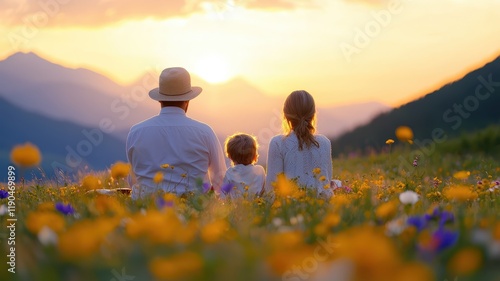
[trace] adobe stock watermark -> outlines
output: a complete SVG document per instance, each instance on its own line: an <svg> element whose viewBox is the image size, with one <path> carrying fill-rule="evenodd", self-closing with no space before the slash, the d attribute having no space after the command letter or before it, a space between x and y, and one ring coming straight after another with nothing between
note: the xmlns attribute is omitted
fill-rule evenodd
<svg viewBox="0 0 500 281"><path fill-rule="evenodd" d="M19 30L8 32L7 37L13 50L16 51L26 48L30 41L37 36L42 28L48 25L52 19L58 15L61 11L61 8L73 0L42 0L35 2L38 4L39 10L33 13L24 16L22 20L23 24ZM25 3L20 5L26 5Z"/></svg>
<svg viewBox="0 0 500 281"><path fill-rule="evenodd" d="M455 103L442 113L442 118L445 123L450 125L450 128L455 131L459 129L462 125L464 120L470 118L479 108L481 103L486 102L495 92L498 96L500 92L500 80L494 81L493 78L493 74L490 74L486 77L481 75L477 77L478 83L475 88L474 93L466 97L459 103ZM418 148L416 153L420 156L429 156L433 154L437 144L441 144L447 141L448 136L443 128L438 127L433 129L431 133L431 137L421 140L415 138L414 143ZM399 157L401 165L409 169L413 168L411 163L401 155Z"/></svg>
<svg viewBox="0 0 500 281"><path fill-rule="evenodd" d="M413 0L391 0L384 9L377 11L370 11L371 19L360 28L355 28L352 42L341 42L339 46L342 53L347 62L351 62L353 56L361 53L363 49L367 48L376 37L380 35L384 28L387 28L392 22L395 15L401 14L404 9L403 2L410 2Z"/></svg>
<svg viewBox="0 0 500 281"><path fill-rule="evenodd" d="M215 1L210 3L208 3L207 10L214 15L220 20L224 20L231 16L234 13L238 6L241 6L243 3L249 1L247 0L219 0Z"/></svg>
<svg viewBox="0 0 500 281"><path fill-rule="evenodd" d="M56 176L59 172L70 173L77 171L85 162L84 160L92 154L95 148L102 144L106 135L113 133L116 129L116 122L124 120L128 118L133 110L141 103L148 98L149 89L157 87L157 81L160 71L158 65L155 69L151 69L143 78L140 85L135 86L127 93L123 94L112 101L109 107L111 116L101 118L97 127L89 130L84 128L81 132L83 138L75 144L65 146L66 154L64 164L57 161L52 162L51 166Z"/></svg>
<svg viewBox="0 0 500 281"><path fill-rule="evenodd" d="M282 276L282 281L297 281L308 280L318 269L321 263L326 262L335 252L340 246L340 245L333 240L333 235L328 235L325 241L320 238L317 244L318 244L314 250L312 255L303 259L301 263L293 265L292 268L285 272Z"/></svg>
<svg viewBox="0 0 500 281"><path fill-rule="evenodd" d="M114 268L111 272L114 277L109 280L111 281L130 281L135 280L136 276L132 275L128 275L126 272L126 268L124 266L121 270L121 272L119 272L115 269Z"/></svg>

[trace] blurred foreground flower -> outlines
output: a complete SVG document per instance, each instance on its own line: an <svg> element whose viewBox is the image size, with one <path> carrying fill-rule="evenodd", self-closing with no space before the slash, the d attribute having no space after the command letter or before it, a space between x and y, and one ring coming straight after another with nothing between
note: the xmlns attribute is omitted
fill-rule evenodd
<svg viewBox="0 0 500 281"><path fill-rule="evenodd" d="M45 246L54 245L58 244L57 243L58 237L57 235L50 227L44 226L38 233L37 237L41 244Z"/></svg>
<svg viewBox="0 0 500 281"><path fill-rule="evenodd" d="M2 216L8 213L8 207L7 209L6 205L0 205L0 216Z"/></svg>
<svg viewBox="0 0 500 281"><path fill-rule="evenodd" d="M419 200L419 196L416 192L412 191L405 191L399 195L399 199L401 202L402 203L406 205L407 204L412 204L412 205L418 202Z"/></svg>
<svg viewBox="0 0 500 281"><path fill-rule="evenodd" d="M394 143L395 141L392 139L388 139L388 141L387 139L385 143L388 145L390 145Z"/></svg>
<svg viewBox="0 0 500 281"><path fill-rule="evenodd" d="M432 253L438 253L444 250L453 246L458 242L459 234L458 232L453 231L441 228L437 230L431 235L429 235L428 232L422 232L420 239L420 249Z"/></svg>
<svg viewBox="0 0 500 281"><path fill-rule="evenodd" d="M0 192L0 199L4 199L8 197L9 195L8 191L1 189Z"/></svg>
<svg viewBox="0 0 500 281"><path fill-rule="evenodd" d="M432 212L432 213L427 214L426 213L424 217L426 221L438 221L439 226L441 227L448 223L453 223L455 218L453 213L447 211L443 211L439 208L435 208Z"/></svg>
<svg viewBox="0 0 500 281"><path fill-rule="evenodd" d="M210 244L215 243L223 238L229 229L229 225L226 221L221 219L210 223L204 226L201 230L200 235L203 241Z"/></svg>
<svg viewBox="0 0 500 281"><path fill-rule="evenodd" d="M454 172L453 177L456 179L460 180L464 180L468 179L469 175L470 177L470 172L468 171L460 171L455 173Z"/></svg>
<svg viewBox="0 0 500 281"><path fill-rule="evenodd" d="M117 162L111 166L111 176L116 179L125 178L130 173L131 167L129 163L119 161Z"/></svg>
<svg viewBox="0 0 500 281"><path fill-rule="evenodd" d="M32 212L28 214L26 221L26 226L29 231L34 234L38 234L44 227L48 227L54 231L58 233L63 231L65 227L65 222L63 217L56 213L52 212Z"/></svg>
<svg viewBox="0 0 500 281"><path fill-rule="evenodd" d="M297 196L299 192L299 189L297 185L292 181L288 179L287 178L284 174L279 174L275 183L274 182L275 192L277 196L285 198L291 196Z"/></svg>
<svg viewBox="0 0 500 281"><path fill-rule="evenodd" d="M103 218L94 221L88 220L80 221L76 223L66 232L62 234L59 238L58 248L59 252L64 259L75 260L89 258L99 250L101 244L109 233L113 231L119 223L119 219Z"/></svg>
<svg viewBox="0 0 500 281"><path fill-rule="evenodd" d="M397 204L393 201L389 201L391 202L387 202L379 206L375 211L377 218L384 220L386 220L394 216L397 211Z"/></svg>
<svg viewBox="0 0 500 281"><path fill-rule="evenodd" d="M470 248L466 248L462 249L454 255L451 259L448 264L448 271L455 276L464 276L469 275L473 273L478 270L481 266L483 261L483 257L481 251L476 248Z"/></svg>
<svg viewBox="0 0 500 281"><path fill-rule="evenodd" d="M87 190L94 190L100 188L101 184L100 180L95 176L91 175L86 175L82 180L82 187Z"/></svg>
<svg viewBox="0 0 500 281"><path fill-rule="evenodd" d="M453 186L455 187L451 187L444 191L444 194L447 199L452 200L456 200L462 202L464 202L468 200L473 200L477 198L478 194L466 186Z"/></svg>
<svg viewBox="0 0 500 281"><path fill-rule="evenodd" d="M233 184L232 184L228 182L228 183L223 184L221 188L221 192L226 195L230 193L233 188Z"/></svg>
<svg viewBox="0 0 500 281"><path fill-rule="evenodd" d="M162 172L160 171L156 173L153 178L153 182L156 184L160 184L163 180L164 177Z"/></svg>
<svg viewBox="0 0 500 281"><path fill-rule="evenodd" d="M401 126L397 128L395 132L396 136L400 141L404 142L408 142L412 141L414 136L413 132L411 128L407 126Z"/></svg>
<svg viewBox="0 0 500 281"><path fill-rule="evenodd" d="M184 253L177 254L168 258L159 257L152 260L149 266L150 271L155 278L162 280L168 279L169 280L184 280L188 277L193 277L200 273L203 267L203 261L201 257L197 253L191 252L182 252Z"/></svg>
<svg viewBox="0 0 500 281"><path fill-rule="evenodd" d="M427 226L427 222L429 222L422 216L414 216L408 218L406 224L415 227L418 232L422 231Z"/></svg>
<svg viewBox="0 0 500 281"><path fill-rule="evenodd" d="M20 167L26 168L36 166L40 164L42 157L40 152L37 146L28 142L21 145L16 145L12 150L10 156L11 162Z"/></svg>
<svg viewBox="0 0 500 281"><path fill-rule="evenodd" d="M57 210L63 214L68 215L74 214L75 210L74 209L68 202L68 204L64 204L60 202L59 202L55 204L56 211Z"/></svg>

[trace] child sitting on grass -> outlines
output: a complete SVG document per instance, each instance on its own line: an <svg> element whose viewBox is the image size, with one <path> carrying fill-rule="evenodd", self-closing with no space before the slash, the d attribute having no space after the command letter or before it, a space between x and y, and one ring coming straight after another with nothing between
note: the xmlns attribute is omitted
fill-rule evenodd
<svg viewBox="0 0 500 281"><path fill-rule="evenodd" d="M265 171L263 167L255 164L258 158L258 152L257 154L258 144L256 138L248 134L238 133L227 138L225 144L225 148L227 156L232 162L232 166L227 169L223 182L223 186L221 194L221 198L229 197L234 199L245 195L245 193L252 197L260 195L263 192L265 184Z"/></svg>

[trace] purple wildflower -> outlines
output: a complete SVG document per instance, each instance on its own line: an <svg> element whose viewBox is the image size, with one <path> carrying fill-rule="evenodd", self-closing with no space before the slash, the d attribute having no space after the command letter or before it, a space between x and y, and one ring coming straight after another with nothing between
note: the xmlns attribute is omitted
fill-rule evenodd
<svg viewBox="0 0 500 281"><path fill-rule="evenodd" d="M9 195L9 193L5 190L1 189L0 192L0 199L4 199L8 197Z"/></svg>
<svg viewBox="0 0 500 281"><path fill-rule="evenodd" d="M75 211L73 207L69 203L65 205L64 203L59 202L55 204L55 208L60 212L65 215L70 215L75 213Z"/></svg>
<svg viewBox="0 0 500 281"><path fill-rule="evenodd" d="M409 217L407 220L407 224L416 228L418 232L422 231L427 225L427 221L428 222L424 216L415 216L413 217Z"/></svg>
<svg viewBox="0 0 500 281"><path fill-rule="evenodd" d="M173 207L174 203L171 201L165 201L163 197L161 196L156 199L156 204L158 208L160 210L166 207Z"/></svg>
<svg viewBox="0 0 500 281"><path fill-rule="evenodd" d="M445 211L441 211L440 208L435 208L432 214L426 214L425 217L426 220L429 221L435 220L438 221L440 227L444 226L445 224L454 222L454 214L450 212Z"/></svg>
<svg viewBox="0 0 500 281"><path fill-rule="evenodd" d="M206 193L210 191L212 187L210 183L204 183L202 184L203 192L204 193Z"/></svg>
<svg viewBox="0 0 500 281"><path fill-rule="evenodd" d="M221 191L225 194L229 194L230 192L233 188L233 184L232 184L228 182L228 183L223 184L221 188Z"/></svg>
<svg viewBox="0 0 500 281"><path fill-rule="evenodd" d="M454 232L443 228L439 228L432 236L434 250L437 252L441 251L454 245L458 242L459 234L458 232Z"/></svg>

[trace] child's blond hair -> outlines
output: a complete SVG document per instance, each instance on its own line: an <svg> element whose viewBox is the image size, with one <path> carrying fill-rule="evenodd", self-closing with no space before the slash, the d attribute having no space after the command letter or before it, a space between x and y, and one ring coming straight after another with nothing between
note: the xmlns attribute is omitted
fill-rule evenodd
<svg viewBox="0 0 500 281"><path fill-rule="evenodd" d="M241 164L246 165L253 164L256 160L258 155L257 153L258 145L256 137L248 134L241 133L237 133L227 138L225 142L225 148L227 156L235 164Z"/></svg>

